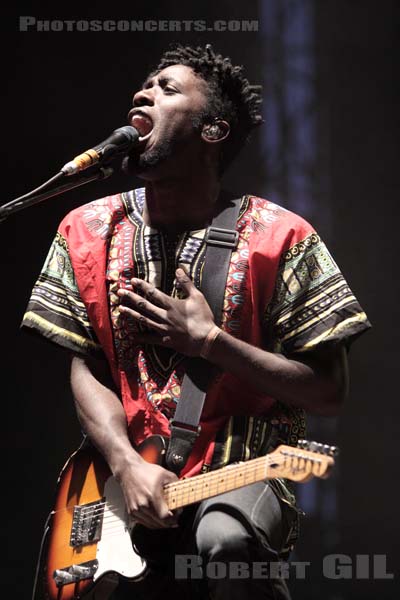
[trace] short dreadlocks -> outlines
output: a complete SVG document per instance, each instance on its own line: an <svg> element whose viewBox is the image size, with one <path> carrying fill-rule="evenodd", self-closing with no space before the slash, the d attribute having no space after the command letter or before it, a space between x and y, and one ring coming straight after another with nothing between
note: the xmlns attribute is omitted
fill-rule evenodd
<svg viewBox="0 0 400 600"><path fill-rule="evenodd" d="M217 118L225 120L229 123L231 129L230 134L225 143L220 162L220 172L224 171L241 149L248 139L252 130L264 122L260 113L260 106L262 102L261 92L262 88L258 85L250 85L249 81L243 76L243 66L233 66L230 58L215 53L210 45L194 47L178 45L163 54L155 71L156 73L170 66L181 64L189 67L206 81L209 91L209 101L205 112L202 116L201 124L210 123Z"/></svg>

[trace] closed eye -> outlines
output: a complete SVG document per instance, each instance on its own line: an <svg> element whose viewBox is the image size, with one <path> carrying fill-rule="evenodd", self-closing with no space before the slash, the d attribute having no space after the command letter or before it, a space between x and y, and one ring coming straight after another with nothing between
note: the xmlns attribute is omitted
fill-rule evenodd
<svg viewBox="0 0 400 600"><path fill-rule="evenodd" d="M148 80L143 84L142 89L145 90L152 88L155 85L159 85L162 89L164 93L169 94L173 94L180 93L180 90L176 86L171 84L172 81L176 82L172 78L164 77L160 77L157 81L157 78L152 78Z"/></svg>

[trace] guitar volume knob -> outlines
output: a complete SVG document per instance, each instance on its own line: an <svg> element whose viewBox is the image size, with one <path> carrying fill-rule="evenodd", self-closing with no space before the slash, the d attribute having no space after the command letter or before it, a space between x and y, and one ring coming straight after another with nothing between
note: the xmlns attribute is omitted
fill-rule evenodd
<svg viewBox="0 0 400 600"><path fill-rule="evenodd" d="M76 577L66 570L56 569L54 572L53 577L55 582L57 586L65 585L65 584L74 582L76 581Z"/></svg>

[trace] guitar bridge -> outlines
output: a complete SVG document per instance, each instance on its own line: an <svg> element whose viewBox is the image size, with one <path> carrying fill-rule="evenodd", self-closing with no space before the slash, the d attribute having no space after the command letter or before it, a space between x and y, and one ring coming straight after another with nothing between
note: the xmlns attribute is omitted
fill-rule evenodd
<svg viewBox="0 0 400 600"><path fill-rule="evenodd" d="M82 505L78 505L74 507L70 540L70 546L77 547L96 542L100 540L102 527L105 503L105 498L96 501Z"/></svg>

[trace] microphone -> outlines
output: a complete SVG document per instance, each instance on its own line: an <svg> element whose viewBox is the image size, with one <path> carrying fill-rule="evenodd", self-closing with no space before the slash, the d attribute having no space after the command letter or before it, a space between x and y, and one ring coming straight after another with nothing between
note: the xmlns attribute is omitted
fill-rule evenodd
<svg viewBox="0 0 400 600"><path fill-rule="evenodd" d="M123 126L113 131L109 137L104 141L80 154L63 166L61 172L67 175L71 175L75 174L107 159L110 159L121 153L127 153L139 140L140 135L138 130L131 126Z"/></svg>

